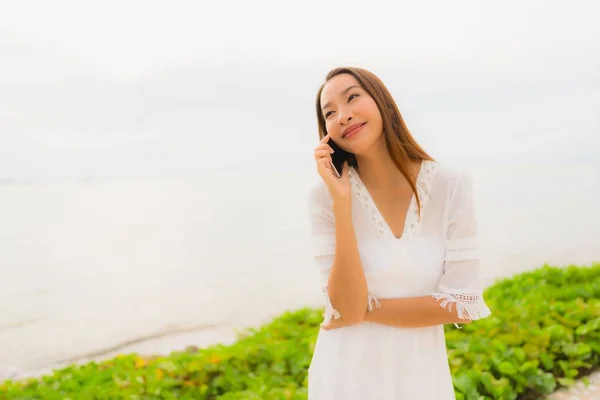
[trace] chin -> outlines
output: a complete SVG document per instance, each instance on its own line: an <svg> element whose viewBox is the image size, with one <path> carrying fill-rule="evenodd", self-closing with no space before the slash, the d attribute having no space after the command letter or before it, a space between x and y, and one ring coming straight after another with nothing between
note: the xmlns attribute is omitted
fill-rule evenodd
<svg viewBox="0 0 600 400"><path fill-rule="evenodd" d="M346 150L356 155L361 155L368 152L374 145L377 142L378 138L374 138L369 135L365 135L361 137L352 138L345 143L343 143L348 150Z"/></svg>

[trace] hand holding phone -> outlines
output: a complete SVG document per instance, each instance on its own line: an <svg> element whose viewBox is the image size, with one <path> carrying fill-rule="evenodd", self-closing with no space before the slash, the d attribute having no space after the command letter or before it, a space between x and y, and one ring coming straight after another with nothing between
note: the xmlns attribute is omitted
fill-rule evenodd
<svg viewBox="0 0 600 400"><path fill-rule="evenodd" d="M319 174L327 186L332 197L338 204L343 203L349 200L351 196L351 186L348 173L350 162L349 156L352 157L353 155L343 150L333 141L327 135L321 139L320 144L314 149L314 157L316 162L317 170Z"/></svg>
<svg viewBox="0 0 600 400"><path fill-rule="evenodd" d="M327 143L335 152L331 155L331 163L334 172L338 178L340 178L344 162L346 161L350 162L351 153L341 149L330 137Z"/></svg>

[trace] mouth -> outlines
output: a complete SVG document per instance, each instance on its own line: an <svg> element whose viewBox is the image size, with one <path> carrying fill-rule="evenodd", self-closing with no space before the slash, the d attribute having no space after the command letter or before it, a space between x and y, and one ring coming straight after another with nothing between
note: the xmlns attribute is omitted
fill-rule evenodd
<svg viewBox="0 0 600 400"><path fill-rule="evenodd" d="M364 123L354 124L350 126L343 131L342 138L345 138L353 136L366 124L366 122Z"/></svg>

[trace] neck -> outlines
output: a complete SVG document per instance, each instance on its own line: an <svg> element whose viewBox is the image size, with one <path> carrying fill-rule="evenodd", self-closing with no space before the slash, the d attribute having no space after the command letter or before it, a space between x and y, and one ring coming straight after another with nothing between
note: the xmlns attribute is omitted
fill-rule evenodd
<svg viewBox="0 0 600 400"><path fill-rule="evenodd" d="M389 154L386 147L385 142L383 139L366 152L360 155L355 155L360 169L360 177L364 184L372 189L396 187L401 186L409 186L407 180L401 172L396 166ZM411 163L411 170L414 169L416 174L420 163Z"/></svg>

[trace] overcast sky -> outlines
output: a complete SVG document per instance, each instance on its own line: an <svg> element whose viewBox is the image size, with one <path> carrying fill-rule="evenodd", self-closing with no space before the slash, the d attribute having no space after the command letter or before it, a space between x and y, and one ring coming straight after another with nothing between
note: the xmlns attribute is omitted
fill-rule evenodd
<svg viewBox="0 0 600 400"><path fill-rule="evenodd" d="M342 65L361 66L378 74L393 94L411 131L434 157L452 162L494 163L595 161L600 150L600 4L594 1L460 1L362 2L202 1L28 1L0 2L0 179L113 176L192 173L218 168L308 168L312 167L312 149L316 143L314 96L329 68Z"/></svg>

